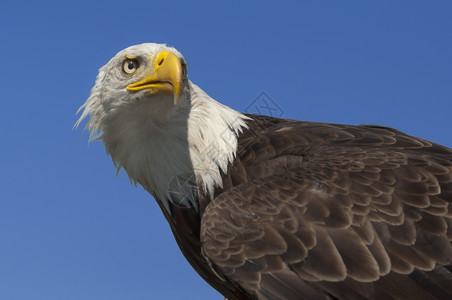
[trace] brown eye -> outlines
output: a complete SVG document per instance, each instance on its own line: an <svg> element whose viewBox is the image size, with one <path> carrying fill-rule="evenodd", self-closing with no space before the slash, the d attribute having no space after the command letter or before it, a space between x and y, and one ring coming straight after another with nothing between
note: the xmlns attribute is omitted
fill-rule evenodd
<svg viewBox="0 0 452 300"><path fill-rule="evenodd" d="M139 65L138 61L134 59L125 59L122 66L123 71L127 74L132 74L138 69Z"/></svg>

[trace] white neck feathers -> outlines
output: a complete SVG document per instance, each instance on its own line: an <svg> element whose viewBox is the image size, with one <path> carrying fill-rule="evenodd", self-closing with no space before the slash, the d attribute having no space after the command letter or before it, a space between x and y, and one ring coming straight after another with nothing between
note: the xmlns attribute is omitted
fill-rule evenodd
<svg viewBox="0 0 452 300"><path fill-rule="evenodd" d="M238 136L245 124L246 116L219 103L210 97L197 86L189 82L190 95L186 107L173 114L165 121L153 119L157 107L152 102L152 98L148 102L144 101L138 105L131 105L117 111L114 115L104 119L101 125L101 138L118 171L123 167L131 180L135 183L139 183L155 197L165 208L169 210L168 202L174 202L182 206L199 208L196 200L197 188L201 188L204 193L212 198L215 186L222 187L221 172L226 173L228 166L236 156Z"/></svg>

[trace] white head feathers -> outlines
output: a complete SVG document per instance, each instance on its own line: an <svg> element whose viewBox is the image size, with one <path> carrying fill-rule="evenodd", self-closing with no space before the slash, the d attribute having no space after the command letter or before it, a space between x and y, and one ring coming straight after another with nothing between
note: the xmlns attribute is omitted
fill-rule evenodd
<svg viewBox="0 0 452 300"><path fill-rule="evenodd" d="M154 67L150 58L163 51L169 51L175 54L185 67L184 57L176 49L160 44L141 44L122 50L100 69L90 96L79 110L83 112L76 124L77 127L85 117L90 116L87 125L92 137L101 139L118 170L124 168L132 181L140 184L168 209L168 201L175 202L181 205L197 207L195 190L199 187L211 197L215 186L222 186L221 175L233 160L237 149L237 137L247 118L243 115L217 102L188 80L186 72L183 76L179 102L175 105L170 94L158 93L149 94L144 90L133 93L125 88L130 84L138 81ZM132 77L124 72L122 67L124 60L131 57L135 58L142 63Z"/></svg>

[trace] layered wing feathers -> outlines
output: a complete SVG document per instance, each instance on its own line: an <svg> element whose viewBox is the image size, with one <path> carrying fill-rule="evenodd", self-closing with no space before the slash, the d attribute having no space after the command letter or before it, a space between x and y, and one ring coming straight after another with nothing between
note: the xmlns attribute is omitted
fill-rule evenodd
<svg viewBox="0 0 452 300"><path fill-rule="evenodd" d="M452 265L452 209L452 153L450 149L384 127L335 125L283 120L254 116L249 130L240 139L236 162L224 176L224 185L204 212L201 225L201 240L206 257L225 278L234 281L259 299L429 299L452 297L450 289L443 288L452 285L452 275L444 266ZM432 283L427 286L424 281L412 274L421 274L429 279ZM401 283L394 286L394 280Z"/></svg>

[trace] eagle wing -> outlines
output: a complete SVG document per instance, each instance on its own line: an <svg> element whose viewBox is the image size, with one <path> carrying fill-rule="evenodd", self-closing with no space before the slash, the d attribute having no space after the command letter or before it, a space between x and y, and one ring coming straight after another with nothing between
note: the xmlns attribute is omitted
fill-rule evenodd
<svg viewBox="0 0 452 300"><path fill-rule="evenodd" d="M224 187L207 207L201 220L201 240L204 253L215 271L227 280L232 281L260 299L450 299L452 295L452 245L452 150L421 139L411 137L392 129L374 126L351 126L291 121L252 116L255 122L241 139L236 161L224 178Z"/></svg>

